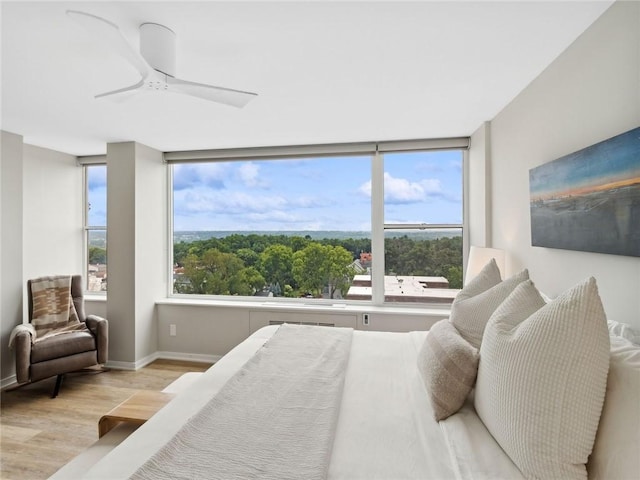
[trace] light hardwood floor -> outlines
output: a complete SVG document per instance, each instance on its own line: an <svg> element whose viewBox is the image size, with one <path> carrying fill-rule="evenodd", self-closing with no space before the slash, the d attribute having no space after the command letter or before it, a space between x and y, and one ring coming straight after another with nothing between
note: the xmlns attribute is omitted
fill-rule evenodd
<svg viewBox="0 0 640 480"><path fill-rule="evenodd" d="M136 372L112 370L104 373L73 373L65 376L59 396L55 399L49 398L55 383L55 377L14 390L2 392L0 398L0 478L4 480L33 480L47 478L98 439L98 421L100 417L139 390L161 390L187 372L201 372L209 368L210 364L163 360L158 360Z"/></svg>

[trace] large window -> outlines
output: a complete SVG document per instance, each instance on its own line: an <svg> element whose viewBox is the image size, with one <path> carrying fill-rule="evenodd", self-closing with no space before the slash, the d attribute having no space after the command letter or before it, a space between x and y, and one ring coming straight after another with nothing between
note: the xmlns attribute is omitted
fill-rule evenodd
<svg viewBox="0 0 640 480"><path fill-rule="evenodd" d="M173 166L174 292L217 295L274 296L340 299L346 295L361 252L370 252L370 199L361 189L370 180L371 170L369 157L350 156L256 161L231 161Z"/></svg>
<svg viewBox="0 0 640 480"><path fill-rule="evenodd" d="M462 179L463 153L460 149L448 151L388 153L384 155L384 216L385 270L384 289L386 302L450 303L458 289L462 288L463 183Z"/></svg>
<svg viewBox="0 0 640 480"><path fill-rule="evenodd" d="M165 156L171 165L173 219L173 294L303 298L307 301L366 300L376 303L391 302L449 303L462 283L463 219L462 197L463 147L441 150L379 151L376 144L370 149L348 145L342 155L339 146L331 146L331 153L300 150L295 152L264 149L241 151L214 151L189 160L189 151Z"/></svg>
<svg viewBox="0 0 640 480"><path fill-rule="evenodd" d="M84 223L87 273L85 277L87 281L86 290L92 292L107 292L107 245L106 241L107 229L107 200L106 165L85 165L85 206Z"/></svg>

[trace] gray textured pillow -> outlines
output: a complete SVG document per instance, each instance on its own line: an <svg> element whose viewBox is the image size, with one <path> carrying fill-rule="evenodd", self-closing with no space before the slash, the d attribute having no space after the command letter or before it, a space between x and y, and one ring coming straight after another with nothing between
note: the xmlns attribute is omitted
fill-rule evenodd
<svg viewBox="0 0 640 480"><path fill-rule="evenodd" d="M526 269L517 274L478 293L469 295L479 290L475 284L475 279L468 286L472 287L472 292L467 291L467 286L457 295L452 305L450 320L464 338L476 348L480 349L485 326L492 314L520 283L530 278Z"/></svg>
<svg viewBox="0 0 640 480"><path fill-rule="evenodd" d="M491 434L527 478L587 479L585 464L592 450L604 399L609 363L609 338L606 320L594 278L590 278L547 304L530 281L522 282L494 313L488 323L480 351L481 356L475 393L475 405L477 413Z"/></svg>
<svg viewBox="0 0 640 480"><path fill-rule="evenodd" d="M460 409L473 386L476 378L479 356L477 349L464 340L454 326L446 320L442 320L432 326L418 355L418 368L424 382L434 414L434 418L438 421L445 419Z"/></svg>

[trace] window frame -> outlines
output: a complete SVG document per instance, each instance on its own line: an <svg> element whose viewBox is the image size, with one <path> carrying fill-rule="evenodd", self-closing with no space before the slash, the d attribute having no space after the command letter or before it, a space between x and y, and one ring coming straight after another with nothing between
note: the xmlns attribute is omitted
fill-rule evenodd
<svg viewBox="0 0 640 480"><path fill-rule="evenodd" d="M102 166L107 167L106 160L106 156L88 156L86 157L78 157L78 165L82 167L83 171L83 209L82 222L84 279L83 288L85 294L101 296L106 297L108 291L91 291L88 289L89 283L89 247L90 249L89 235L91 231L103 231L108 233L108 225L89 225L89 181L88 168L96 166ZM107 197L108 195L108 187L107 189Z"/></svg>
<svg viewBox="0 0 640 480"><path fill-rule="evenodd" d="M372 274L372 303L377 306L388 305L405 305L405 303L386 301L384 279L386 271L385 258L385 231L390 230L438 230L461 229L463 248L463 272L465 267L468 248L467 207L467 195L468 149L454 148L434 148L427 150L423 149L415 150L411 149L397 150L390 150L385 153L394 153L412 151L429 151L460 150L462 154L462 170L461 187L462 197L461 201L462 207L462 223L456 224L429 224L425 223L413 224L398 224L384 223L384 154L379 152L372 176L376 175L382 184L377 191L380 197L377 201L375 210L380 214L381 233L377 234L381 237L379 249L382 254L373 256L373 263L377 268L372 270L378 274ZM431 304L415 302L422 306ZM451 305L449 304L438 303L434 305ZM372 204L372 218L373 220L374 208ZM375 262L377 256L379 259L378 263ZM374 190L372 182L372 194Z"/></svg>
<svg viewBox="0 0 640 480"><path fill-rule="evenodd" d="M460 228L462 232L463 250L463 271L468 250L468 221L467 217L468 179L468 152L470 144L470 137L455 137L453 138L405 140L392 141L334 144L239 148L168 152L164 152L164 160L167 165L168 245L168 271L167 294L168 298L226 302L248 302L278 304L309 305L308 299L279 297L270 298L250 296L210 295L184 294L174 293L173 277L174 255L174 238L173 165L181 163L199 163L241 161L262 161L292 158L314 158L332 156L352 156L371 155L371 227L372 267L372 300L322 299L314 299L312 305L316 306L355 305L365 306L422 308L426 306L438 308L450 308L450 303L413 303L385 302L384 287L385 266L384 261L384 231L390 229L422 229L426 230ZM394 153L414 151L436 151L439 150L460 150L462 154L462 224L384 224L384 153Z"/></svg>

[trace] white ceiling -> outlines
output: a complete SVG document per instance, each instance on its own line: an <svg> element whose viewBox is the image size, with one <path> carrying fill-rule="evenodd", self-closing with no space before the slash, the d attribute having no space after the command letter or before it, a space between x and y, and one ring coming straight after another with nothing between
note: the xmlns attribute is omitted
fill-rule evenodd
<svg viewBox="0 0 640 480"><path fill-rule="evenodd" d="M105 153L106 143L134 140L163 151L215 148L462 136L471 134L483 121L491 119L613 3L609 1L543 1L349 2L2 2L2 129L23 135L25 142L77 155ZM118 24L126 37L137 46L139 24L151 21L166 25L177 33L177 76L182 79L260 93L243 110L175 94L148 93L120 103L105 99L96 100L92 96L138 82L136 70L95 40L64 14L67 8L89 12Z"/></svg>

